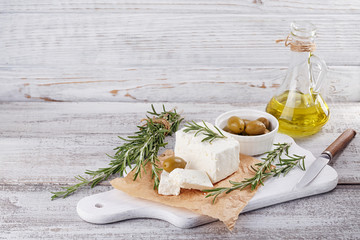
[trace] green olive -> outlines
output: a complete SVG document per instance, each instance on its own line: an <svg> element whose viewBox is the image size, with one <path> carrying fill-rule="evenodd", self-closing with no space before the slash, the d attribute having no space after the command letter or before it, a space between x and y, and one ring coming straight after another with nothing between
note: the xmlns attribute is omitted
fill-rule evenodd
<svg viewBox="0 0 360 240"><path fill-rule="evenodd" d="M232 133L230 129L226 126L222 129L227 132Z"/></svg>
<svg viewBox="0 0 360 240"><path fill-rule="evenodd" d="M245 132L249 135L259 135L264 134L264 133L266 129L265 125L261 122L256 120L252 121L251 121L246 125Z"/></svg>
<svg viewBox="0 0 360 240"><path fill-rule="evenodd" d="M227 122L227 127L232 133L239 134L244 131L245 125L244 121L238 117L237 116L233 116L229 118Z"/></svg>
<svg viewBox="0 0 360 240"><path fill-rule="evenodd" d="M180 157L170 156L164 160L162 165L164 170L170 173L172 171L176 168L185 168L186 164L186 161Z"/></svg>
<svg viewBox="0 0 360 240"><path fill-rule="evenodd" d="M247 119L243 119L243 120L245 124L245 125L249 122L251 121Z"/></svg>
<svg viewBox="0 0 360 240"><path fill-rule="evenodd" d="M261 117L256 120L259 121L263 123L265 125L266 129L269 129L270 125L270 123L268 119L263 117Z"/></svg>

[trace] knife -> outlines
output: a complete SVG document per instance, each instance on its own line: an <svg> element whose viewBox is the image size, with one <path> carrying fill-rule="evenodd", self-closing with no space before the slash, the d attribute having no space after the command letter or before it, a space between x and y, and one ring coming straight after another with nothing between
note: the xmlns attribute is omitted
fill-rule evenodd
<svg viewBox="0 0 360 240"><path fill-rule="evenodd" d="M352 129L348 129L345 131L327 148L321 154L310 166L305 174L299 181L296 185L295 187L298 188L302 188L311 182L321 171L335 156L341 150L346 147L346 146L352 139L356 134L356 131Z"/></svg>

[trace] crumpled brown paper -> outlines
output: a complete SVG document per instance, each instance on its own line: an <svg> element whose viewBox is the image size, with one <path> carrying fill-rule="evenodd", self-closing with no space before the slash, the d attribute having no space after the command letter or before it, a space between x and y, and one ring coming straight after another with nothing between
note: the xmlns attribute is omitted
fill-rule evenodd
<svg viewBox="0 0 360 240"><path fill-rule="evenodd" d="M149 200L176 207L180 207L188 209L196 213L209 216L220 220L227 226L229 230L232 230L234 226L239 214L249 201L255 194L257 190L251 191L249 186L241 191L235 190L228 194L224 194L219 196L214 204L212 202L212 197L208 198L205 198L206 194L200 191L196 190L181 189L180 195L176 196L169 196L159 195L156 190L153 189L153 179L151 179L151 167L148 163L146 167L146 173L142 172L141 177L134 181L133 180L133 172L130 172L125 178L117 178L111 181L111 185L115 188L124 192L132 196ZM226 187L231 186L229 180L240 182L245 178L253 177L255 173L251 170L250 166L260 162L259 160L249 156L240 154L240 162L238 171L225 179L215 184L214 187ZM173 151L167 150L159 157L160 161L169 155L173 155Z"/></svg>

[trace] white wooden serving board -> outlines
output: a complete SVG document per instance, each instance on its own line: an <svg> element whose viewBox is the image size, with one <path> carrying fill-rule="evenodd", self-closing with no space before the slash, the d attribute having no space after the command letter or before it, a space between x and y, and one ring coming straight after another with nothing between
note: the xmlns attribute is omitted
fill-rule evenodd
<svg viewBox="0 0 360 240"><path fill-rule="evenodd" d="M207 216L197 214L185 209L172 207L142 199L132 197L121 191L115 189L110 191L86 197L80 200L77 205L77 212L82 219L88 222L98 224L105 224L129 219L140 218L153 218L165 220L178 227L183 228L190 228L215 221L217 220ZM242 213L291 200L322 193L332 190L336 187L338 180L337 172L331 166L326 166L310 184L301 189L296 189L295 185L306 172L297 168L292 170L284 177L276 177L266 180L265 185L260 187L255 195L244 209ZM291 137L281 134L277 134L273 143L293 142L289 150L290 154L306 155L305 162L307 168L315 159L314 155L310 152L298 146Z"/></svg>

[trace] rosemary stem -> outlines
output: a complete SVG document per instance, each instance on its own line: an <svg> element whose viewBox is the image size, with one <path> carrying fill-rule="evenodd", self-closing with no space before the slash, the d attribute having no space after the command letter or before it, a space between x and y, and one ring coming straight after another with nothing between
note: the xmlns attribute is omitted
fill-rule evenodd
<svg viewBox="0 0 360 240"><path fill-rule="evenodd" d="M52 200L60 197L65 198L81 188L89 185L93 188L102 181L109 179L112 175L117 174L123 176L127 167L131 167L131 170L134 170L134 181L137 177L141 177L141 171L145 169L145 165L149 163L152 164L151 173L154 180L154 188L157 188L159 183L159 173L161 169L159 163L157 156L160 149L166 145L165 137L172 135L172 133L176 132L183 118L174 109L170 111L166 111L164 105L161 113L157 113L153 105L151 105L152 111L146 112L152 116L152 118L147 116L145 125L138 126L138 131L132 136L126 137L128 138L118 137L126 143L116 148L115 147L116 152L114 156L108 156L112 159L107 168L101 168L94 171L88 170L84 173L87 177L80 176L75 177L79 182L71 186L62 187L62 191L52 192Z"/></svg>
<svg viewBox="0 0 360 240"><path fill-rule="evenodd" d="M263 162L255 164L255 166L250 166L255 171L255 175L251 178L245 179L241 182L229 181L231 185L230 187L226 187L210 189L202 190L207 193L206 197L213 197L213 204L218 196L224 193L228 194L233 191L238 189L241 190L246 187L251 186L252 191L256 189L260 185L264 185L264 181L271 176L275 177L283 174L284 176L292 169L297 165L301 170L305 170L305 164L304 162L305 156L301 156L297 155L290 156L288 152L289 148L292 145L289 143L280 143L276 144L273 144L277 147L273 150L268 152L266 157L262 158ZM279 164L273 165L273 164L276 159L279 159ZM281 158L281 155L285 153L286 158Z"/></svg>

